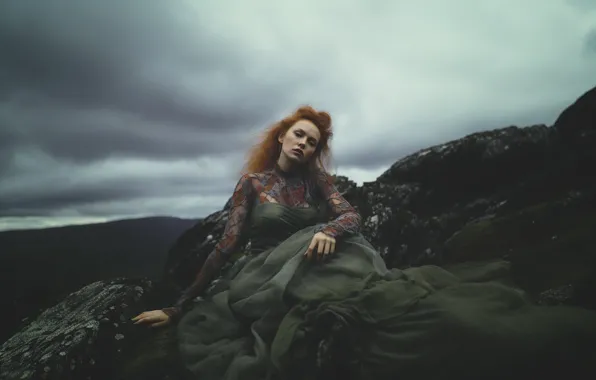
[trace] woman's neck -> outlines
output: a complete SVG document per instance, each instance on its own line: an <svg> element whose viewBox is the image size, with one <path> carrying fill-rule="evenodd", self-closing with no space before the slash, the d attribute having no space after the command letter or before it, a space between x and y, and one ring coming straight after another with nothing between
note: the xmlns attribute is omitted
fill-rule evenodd
<svg viewBox="0 0 596 380"><path fill-rule="evenodd" d="M280 170L285 171L283 172L289 173L295 171L296 167L295 163L289 161L284 155L285 154L281 154L276 163L276 167Z"/></svg>
<svg viewBox="0 0 596 380"><path fill-rule="evenodd" d="M283 160L278 160L275 165L274 170L282 176L287 177L293 177L300 176L303 171L302 165L298 165L285 162L280 162Z"/></svg>

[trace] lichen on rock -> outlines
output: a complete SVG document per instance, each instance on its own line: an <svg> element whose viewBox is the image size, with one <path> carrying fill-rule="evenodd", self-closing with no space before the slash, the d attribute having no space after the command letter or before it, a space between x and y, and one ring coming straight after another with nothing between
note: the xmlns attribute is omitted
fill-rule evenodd
<svg viewBox="0 0 596 380"><path fill-rule="evenodd" d="M29 380L38 379L102 379L105 374L96 363L107 368L112 367L117 360L116 354L121 348L114 336L124 336L132 327L126 324L115 325L115 321L127 320L144 306L140 302L144 293L151 289L152 283L147 280L116 279L95 282L69 295L61 302L46 310L28 325L0 346L0 378Z"/></svg>

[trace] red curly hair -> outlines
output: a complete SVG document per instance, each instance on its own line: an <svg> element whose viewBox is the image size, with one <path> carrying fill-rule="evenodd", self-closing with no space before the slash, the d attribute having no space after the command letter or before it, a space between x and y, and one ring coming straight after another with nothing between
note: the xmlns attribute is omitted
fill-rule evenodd
<svg viewBox="0 0 596 380"><path fill-rule="evenodd" d="M259 143L253 146L248 155L247 161L244 167L243 174L252 173L256 173L271 169L275 166L281 152L281 145L278 140L278 137L285 134L294 124L300 120L307 120L313 123L318 129L320 133L320 138L315 151L310 160L309 166L309 170L312 174L316 169L320 169L327 173L326 167L329 163L331 158L329 143L333 135L331 121L331 116L327 112L315 110L313 107L306 105L298 108L290 115L278 121L264 131Z"/></svg>

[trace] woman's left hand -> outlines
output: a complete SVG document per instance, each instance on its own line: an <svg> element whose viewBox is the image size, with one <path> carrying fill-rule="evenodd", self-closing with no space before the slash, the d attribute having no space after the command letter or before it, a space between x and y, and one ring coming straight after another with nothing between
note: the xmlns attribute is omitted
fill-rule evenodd
<svg viewBox="0 0 596 380"><path fill-rule="evenodd" d="M304 254L308 260L315 259L322 260L327 256L335 252L335 248L336 242L335 238L329 236L322 232L319 232L314 235L310 245L307 250Z"/></svg>
<svg viewBox="0 0 596 380"><path fill-rule="evenodd" d="M151 311L146 311L138 315L132 319L135 325L139 324L143 324L147 325L151 327L157 327L164 326L170 323L170 317L166 313L161 310L153 310Z"/></svg>

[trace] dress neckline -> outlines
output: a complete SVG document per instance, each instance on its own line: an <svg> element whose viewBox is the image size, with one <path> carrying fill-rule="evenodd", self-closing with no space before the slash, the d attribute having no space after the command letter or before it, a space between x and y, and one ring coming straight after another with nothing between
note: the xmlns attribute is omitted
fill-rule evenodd
<svg viewBox="0 0 596 380"><path fill-rule="evenodd" d="M288 179L295 178L302 178L304 175L304 170L301 168L295 168L291 170L286 171L281 168L278 163L275 163L273 170L273 172L280 176L280 177Z"/></svg>

